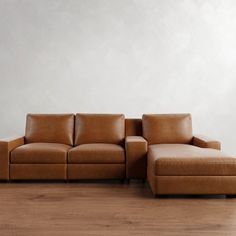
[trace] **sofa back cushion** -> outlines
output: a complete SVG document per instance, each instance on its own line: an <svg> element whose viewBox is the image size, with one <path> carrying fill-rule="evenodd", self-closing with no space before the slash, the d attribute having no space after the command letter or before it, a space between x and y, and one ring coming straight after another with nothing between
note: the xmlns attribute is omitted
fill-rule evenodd
<svg viewBox="0 0 236 236"><path fill-rule="evenodd" d="M58 143L70 145L72 146L73 145L74 123L74 115L72 114L29 114L27 115L26 124L26 130L25 135L26 143L33 143L37 142L44 143Z"/></svg>
<svg viewBox="0 0 236 236"><path fill-rule="evenodd" d="M85 144L92 143L103 143L122 144L124 140L125 134L125 120L124 115L120 114L76 114L75 131L75 145Z"/></svg>
<svg viewBox="0 0 236 236"><path fill-rule="evenodd" d="M148 143L151 144L178 143L176 144L189 144L191 141L193 136L192 133L192 126L191 115L189 114L162 114L158 115L154 114L144 114L142 119L143 125L143 135L145 139L147 139Z"/></svg>

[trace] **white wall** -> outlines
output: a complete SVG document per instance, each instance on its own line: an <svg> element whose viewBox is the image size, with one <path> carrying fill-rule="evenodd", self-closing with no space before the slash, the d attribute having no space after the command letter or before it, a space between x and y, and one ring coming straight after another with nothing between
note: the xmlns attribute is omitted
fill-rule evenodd
<svg viewBox="0 0 236 236"><path fill-rule="evenodd" d="M236 155L236 0L69 0L0 0L0 137L10 136L24 133L25 115L30 112L41 113L89 112L125 113L127 117L139 117L144 113L163 113L190 112L193 116L194 132L206 134L221 140L225 151Z"/></svg>

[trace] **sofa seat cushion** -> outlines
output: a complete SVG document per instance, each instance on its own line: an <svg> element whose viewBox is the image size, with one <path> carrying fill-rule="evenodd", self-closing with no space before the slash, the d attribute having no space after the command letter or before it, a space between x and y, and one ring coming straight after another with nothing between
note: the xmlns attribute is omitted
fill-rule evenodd
<svg viewBox="0 0 236 236"><path fill-rule="evenodd" d="M203 148L196 147L191 145L183 144L161 144L157 145L150 145L148 153L148 165L156 176L236 176L236 158L230 156L225 154L218 150Z"/></svg>
<svg viewBox="0 0 236 236"><path fill-rule="evenodd" d="M32 144L27 144L19 147L15 149L11 152L11 160L10 160L12 164L66 164L67 162L67 156L68 150L72 147L64 144L48 143L30 143Z"/></svg>
<svg viewBox="0 0 236 236"><path fill-rule="evenodd" d="M108 164L113 163L113 164L120 163L124 163L125 161L125 155L123 147L119 145L113 144L109 144L98 143L94 144L83 144L71 149L69 152L68 157L68 163L76 163L93 164L91 163L97 164L104 163Z"/></svg>

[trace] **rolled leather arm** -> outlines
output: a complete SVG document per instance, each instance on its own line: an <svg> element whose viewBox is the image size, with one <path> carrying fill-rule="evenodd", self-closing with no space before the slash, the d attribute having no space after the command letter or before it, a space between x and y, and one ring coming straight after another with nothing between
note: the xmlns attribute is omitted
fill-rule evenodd
<svg viewBox="0 0 236 236"><path fill-rule="evenodd" d="M24 143L24 137L15 137L17 138L0 139L0 180L9 180L9 166L10 152L17 147L23 145Z"/></svg>
<svg viewBox="0 0 236 236"><path fill-rule="evenodd" d="M142 178L142 179L146 178L146 169L147 163L146 165L147 159L146 161L147 147L147 142L143 137L139 136L127 136L125 141L126 157L126 176L128 179L133 178Z"/></svg>
<svg viewBox="0 0 236 236"><path fill-rule="evenodd" d="M199 135L197 135L193 137L193 145L196 146L203 148L210 148L220 150L221 148L221 144L220 142L213 139L211 139L207 137Z"/></svg>

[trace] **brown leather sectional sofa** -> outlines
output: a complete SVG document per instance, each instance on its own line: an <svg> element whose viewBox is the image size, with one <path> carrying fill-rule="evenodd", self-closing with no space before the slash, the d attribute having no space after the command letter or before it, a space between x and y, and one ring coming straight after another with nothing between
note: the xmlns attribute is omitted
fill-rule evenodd
<svg viewBox="0 0 236 236"><path fill-rule="evenodd" d="M0 180L68 180L91 179L130 179L134 178L147 179L152 191L155 195L162 194L236 194L236 158L226 155L220 151L220 142L202 137L193 136L191 116L186 114L153 115L149 114L143 115L143 119L127 119L121 114L75 114L49 114L45 115L39 114L27 114L25 137L0 140Z"/></svg>

